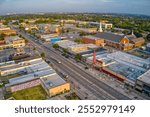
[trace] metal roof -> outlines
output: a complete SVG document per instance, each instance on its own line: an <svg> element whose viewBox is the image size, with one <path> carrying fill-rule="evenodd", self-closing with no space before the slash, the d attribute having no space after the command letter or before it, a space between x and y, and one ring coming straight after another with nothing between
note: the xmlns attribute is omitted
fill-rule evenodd
<svg viewBox="0 0 150 117"><path fill-rule="evenodd" d="M45 87L48 89L61 85L65 84L67 82L61 78L58 74L53 74L47 77L41 78L41 80Z"/></svg>
<svg viewBox="0 0 150 117"><path fill-rule="evenodd" d="M93 40L100 40L100 38L94 36L88 35L90 36L83 36L83 38L87 38Z"/></svg>
<svg viewBox="0 0 150 117"><path fill-rule="evenodd" d="M105 32L100 32L95 35L95 36L99 38L106 39L104 40L109 40L114 42L118 42L117 43L121 41L125 36L124 34L118 34Z"/></svg>
<svg viewBox="0 0 150 117"><path fill-rule="evenodd" d="M9 84L8 84L5 86L10 86L22 83L29 82L29 81L37 79L43 77L47 76L51 74L56 74L55 70L51 69L44 69L46 70L38 71L33 73L27 74L29 75L25 75L15 78L9 80Z"/></svg>
<svg viewBox="0 0 150 117"><path fill-rule="evenodd" d="M148 70L148 71L139 77L138 80L139 80L145 83L150 84L150 70Z"/></svg>

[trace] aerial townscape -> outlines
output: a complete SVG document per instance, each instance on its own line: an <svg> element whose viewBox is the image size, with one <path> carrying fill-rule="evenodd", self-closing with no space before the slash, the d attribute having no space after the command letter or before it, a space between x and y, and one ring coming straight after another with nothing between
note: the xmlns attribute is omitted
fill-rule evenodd
<svg viewBox="0 0 150 117"><path fill-rule="evenodd" d="M8 13L4 15L0 15L0 100L149 100L150 98L150 15L142 15L118 13L103 13L73 12L58 12L48 13L44 12L34 13ZM4 4L4 2L0 2L0 11ZM110 2L108 1L104 3Z"/></svg>
<svg viewBox="0 0 150 117"><path fill-rule="evenodd" d="M123 0L54 0L0 0L0 100L150 100L150 0Z"/></svg>

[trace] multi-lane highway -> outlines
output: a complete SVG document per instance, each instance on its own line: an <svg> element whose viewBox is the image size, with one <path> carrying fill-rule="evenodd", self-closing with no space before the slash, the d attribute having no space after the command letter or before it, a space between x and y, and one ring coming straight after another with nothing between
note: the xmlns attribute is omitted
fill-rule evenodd
<svg viewBox="0 0 150 117"><path fill-rule="evenodd" d="M40 52L44 51L46 54L46 58L51 60L51 57L55 58L60 61L61 61L61 64L55 61L53 61L55 65L56 66L63 71L69 75L67 76L69 76L78 82L87 89L100 99L104 100L105 99L111 99L126 100L130 99L130 98L124 95L119 92L118 92L111 87L97 79L90 74L88 73L84 70L79 67L74 63L68 59L67 59L56 52L53 48L49 48L45 46L43 45L45 44L40 43L30 36L26 34L23 32L19 32L19 30L17 30L18 34L22 35L23 37L27 39L35 46L36 46L37 50Z"/></svg>

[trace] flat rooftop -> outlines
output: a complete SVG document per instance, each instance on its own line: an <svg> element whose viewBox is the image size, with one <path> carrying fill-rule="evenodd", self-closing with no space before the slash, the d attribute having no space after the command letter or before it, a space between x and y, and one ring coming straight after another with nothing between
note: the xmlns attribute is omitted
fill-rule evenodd
<svg viewBox="0 0 150 117"><path fill-rule="evenodd" d="M68 47L72 48L85 47L93 49L98 48L100 47L94 44L76 44L78 45L73 45Z"/></svg>
<svg viewBox="0 0 150 117"><path fill-rule="evenodd" d="M15 63L15 61L10 61L6 62L1 62L0 64L0 68L7 65L10 65ZM1 70L2 69L0 69L0 70Z"/></svg>
<svg viewBox="0 0 150 117"><path fill-rule="evenodd" d="M114 52L116 53L112 53L110 54L106 53L100 54L96 56L96 59L105 63L105 67L110 70L125 77L126 78L131 81L134 81L135 82L139 76L140 77L143 74L149 69L144 66L148 66L150 62L150 61L146 60L147 59L142 59L138 57L125 53L121 52ZM92 63L93 57L93 56L87 58L87 63Z"/></svg>
<svg viewBox="0 0 150 117"><path fill-rule="evenodd" d="M17 63L9 64L11 65L2 66L0 67L0 71L14 70L13 69L15 70L16 69L23 69L24 68L29 69L29 68L33 70L34 71L36 69L40 69L41 66L41 68L44 67L48 67L48 64L41 58L36 58L38 59L28 60L30 61L25 61Z"/></svg>
<svg viewBox="0 0 150 117"><path fill-rule="evenodd" d="M18 36L7 36L9 37L5 37L5 39L6 43L10 43L10 42L18 40L22 40L23 39Z"/></svg>
<svg viewBox="0 0 150 117"><path fill-rule="evenodd" d="M7 86L10 86L19 84L30 81L43 77L48 76L52 74L55 74L56 73L55 70L54 70L50 68L48 69L44 69L41 71L36 71L38 72L31 73L27 75L25 75L15 78L9 80L9 84L5 85Z"/></svg>
<svg viewBox="0 0 150 117"><path fill-rule="evenodd" d="M107 50L103 48L99 47L101 48L96 49L95 52L96 50L96 55L98 55L102 54L107 53ZM82 53L82 57L86 58L91 57L93 56L94 50L89 51L91 52Z"/></svg>
<svg viewBox="0 0 150 117"><path fill-rule="evenodd" d="M147 47L150 47L150 43L149 44L148 42Z"/></svg>
<svg viewBox="0 0 150 117"><path fill-rule="evenodd" d="M66 83L67 82L63 79L57 74L51 74L51 75L47 77L41 78L41 80L46 88L48 89L62 85Z"/></svg>
<svg viewBox="0 0 150 117"><path fill-rule="evenodd" d="M3 66L0 67L0 71L5 71L15 69L23 67L24 66L22 66L18 64L16 64L14 63L9 65Z"/></svg>
<svg viewBox="0 0 150 117"><path fill-rule="evenodd" d="M71 46L76 45L78 44L74 42L69 40L62 40L57 42L56 42L61 48L65 48L66 49Z"/></svg>
<svg viewBox="0 0 150 117"><path fill-rule="evenodd" d="M130 64L136 67L142 67L140 68L144 70L145 68L145 70L150 68L150 61L146 59L143 59L139 57L132 55L122 52L118 51L119 52L115 52L111 54L107 54L109 55L106 57L113 59L117 61L121 61L127 64Z"/></svg>
<svg viewBox="0 0 150 117"><path fill-rule="evenodd" d="M107 57L108 53L100 53L98 54L97 52L96 59L99 60ZM93 60L93 55L89 57L86 59Z"/></svg>
<svg viewBox="0 0 150 117"><path fill-rule="evenodd" d="M145 83L150 84L150 70L148 70L148 71L139 77L138 80L139 80Z"/></svg>
<svg viewBox="0 0 150 117"><path fill-rule="evenodd" d="M139 69L137 69L133 67L120 63L118 62L116 62L112 64L107 66L106 68L107 68L112 71L123 76L128 79L132 81L136 81L138 77L142 75L144 72Z"/></svg>
<svg viewBox="0 0 150 117"><path fill-rule="evenodd" d="M116 61L107 57L108 53L106 52L102 52L104 53L97 53L96 57L97 61L102 61L106 64L104 65L110 64L115 62ZM87 58L87 62L90 63L93 61L93 56L91 56Z"/></svg>

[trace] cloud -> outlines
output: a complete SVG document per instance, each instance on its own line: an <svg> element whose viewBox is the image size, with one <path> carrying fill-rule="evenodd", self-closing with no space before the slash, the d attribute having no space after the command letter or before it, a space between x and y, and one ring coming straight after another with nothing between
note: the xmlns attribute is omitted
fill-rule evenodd
<svg viewBox="0 0 150 117"><path fill-rule="evenodd" d="M26 12L30 11L40 12L79 12L108 12L131 13L150 14L150 0L0 0L0 13L13 12Z"/></svg>

